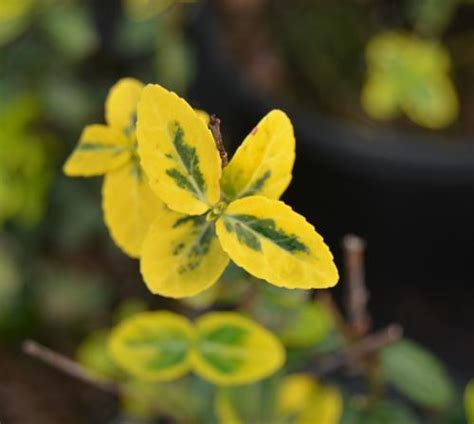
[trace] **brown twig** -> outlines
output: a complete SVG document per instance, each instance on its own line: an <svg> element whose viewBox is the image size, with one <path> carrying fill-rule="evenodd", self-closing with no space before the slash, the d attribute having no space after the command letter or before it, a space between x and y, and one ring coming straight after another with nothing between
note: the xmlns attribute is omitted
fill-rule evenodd
<svg viewBox="0 0 474 424"><path fill-rule="evenodd" d="M339 355L332 355L319 361L320 365L319 368L316 372L318 376L323 376L335 371L340 368L351 365L364 358L401 339L403 335L403 328L398 324L391 324L385 328L366 337L355 343Z"/></svg>
<svg viewBox="0 0 474 424"><path fill-rule="evenodd" d="M364 240L357 236L353 235L347 235L343 238L342 245L344 252L344 262L346 274L345 297L345 301L349 324L355 337L361 337L367 334L371 328L372 322L367 306L369 298L369 293L366 286L365 279L365 269L364 265L366 244Z"/></svg>
<svg viewBox="0 0 474 424"><path fill-rule="evenodd" d="M26 340L22 345L22 350L27 354L40 360L70 376L75 378L81 381L99 388L104 391L117 395L119 391L118 387L114 384L91 375L86 369L76 362L32 340Z"/></svg>
<svg viewBox="0 0 474 424"><path fill-rule="evenodd" d="M222 135L220 129L220 119L215 116L217 115L211 115L208 126L212 134L214 139L221 158L222 165L223 169L228 163L228 155L223 144Z"/></svg>

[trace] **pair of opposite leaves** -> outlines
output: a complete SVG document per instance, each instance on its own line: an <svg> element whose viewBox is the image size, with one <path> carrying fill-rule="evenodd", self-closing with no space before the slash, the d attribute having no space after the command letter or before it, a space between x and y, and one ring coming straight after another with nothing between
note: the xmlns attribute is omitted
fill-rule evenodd
<svg viewBox="0 0 474 424"><path fill-rule="evenodd" d="M218 385L238 385L250 383L271 375L283 366L286 354L283 345L273 334L252 320L234 312L213 312L205 314L192 323L185 317L169 311L139 313L125 320L112 330L108 342L108 349L115 363L138 379L152 381L164 381L178 379L191 370L206 380Z"/></svg>
<svg viewBox="0 0 474 424"><path fill-rule="evenodd" d="M149 289L154 293L176 298L195 295L215 283L224 270L230 258L248 272L277 286L302 289L331 287L338 282L338 273L329 249L311 224L278 199L290 183L295 154L295 141L291 122L283 112L274 110L267 114L245 139L228 165L223 170L220 156L203 114L196 111L182 98L158 85L144 85L138 81L128 78L119 81L112 89L106 101L106 125L91 125L86 127L76 149L65 164L65 174L72 176L88 176L105 174L103 189L103 208L106 223L116 243L131 256L140 258L142 275Z"/></svg>

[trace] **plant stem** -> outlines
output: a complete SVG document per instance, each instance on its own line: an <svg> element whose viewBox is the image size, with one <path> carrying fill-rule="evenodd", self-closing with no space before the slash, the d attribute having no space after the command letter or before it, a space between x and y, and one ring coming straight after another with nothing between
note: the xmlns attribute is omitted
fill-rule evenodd
<svg viewBox="0 0 474 424"><path fill-rule="evenodd" d="M354 235L346 235L342 241L342 245L344 252L344 262L346 273L346 285L345 300L348 317L348 321L354 336L357 338L366 335L371 328L372 322L367 306L369 298L369 293L366 286L364 260L365 262L365 252L366 242L361 238Z"/></svg>
<svg viewBox="0 0 474 424"><path fill-rule="evenodd" d="M106 392L116 395L119 393L118 387L112 383L94 376L86 369L76 362L32 340L27 340L23 342L22 347L23 352L42 361L68 375L88 384L92 385Z"/></svg>
<svg viewBox="0 0 474 424"><path fill-rule="evenodd" d="M220 129L220 119L215 115L211 115L208 126L212 134L214 139L221 158L222 168L224 168L228 163L228 155L223 144L222 135Z"/></svg>

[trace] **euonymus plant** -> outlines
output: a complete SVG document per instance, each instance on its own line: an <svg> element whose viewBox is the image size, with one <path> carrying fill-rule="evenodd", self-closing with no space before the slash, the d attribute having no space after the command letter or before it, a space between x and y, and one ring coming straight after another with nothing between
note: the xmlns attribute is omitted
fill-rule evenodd
<svg viewBox="0 0 474 424"><path fill-rule="evenodd" d="M106 125L90 125L84 129L79 144L65 165L65 172L72 176L88 176L104 174L103 207L105 220L115 242L129 255L140 258L140 267L145 283L153 293L175 298L192 296L210 287L219 279L230 259L253 275L279 287L308 289L332 287L339 279L330 250L311 224L278 199L289 185L295 156L295 140L290 120L283 111L273 110L260 121L245 139L228 165L224 167L216 143L202 113L196 111L182 98L158 85L143 85L134 79L123 79L113 87L106 101Z"/></svg>

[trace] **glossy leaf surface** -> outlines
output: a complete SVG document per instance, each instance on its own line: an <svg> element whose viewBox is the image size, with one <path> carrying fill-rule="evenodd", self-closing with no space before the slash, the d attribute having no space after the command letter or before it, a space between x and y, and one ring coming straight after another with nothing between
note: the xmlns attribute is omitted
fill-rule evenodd
<svg viewBox="0 0 474 424"><path fill-rule="evenodd" d="M219 180L221 175L221 161L211 133L197 113L193 110L185 100L158 85L148 85L144 90L138 108L138 135L139 152L143 166L150 180L150 185L164 202L173 210L186 214L197 215L204 213L219 200L220 194Z"/></svg>
<svg viewBox="0 0 474 424"><path fill-rule="evenodd" d="M256 277L261 278L275 285L288 288L323 288L330 287L336 284L338 280L338 273L333 261L332 255L322 238L304 218L282 202L271 200L261 196L251 196L232 202L217 223L217 233L223 248L229 255L234 262Z"/></svg>
<svg viewBox="0 0 474 424"><path fill-rule="evenodd" d="M228 256L222 249L215 233L214 222L208 222L205 216L182 215L165 207L158 211L143 245L141 261L141 271L146 284L153 293L175 298L191 296L203 291L215 283L224 270L228 262Z"/></svg>
<svg viewBox="0 0 474 424"><path fill-rule="evenodd" d="M223 190L230 200L251 195L260 195L274 199L278 199L287 188L291 180L291 173L295 158L295 139L291 122L285 113L279 110L273 110L262 119L245 139L236 152L228 165L224 168L221 183Z"/></svg>

